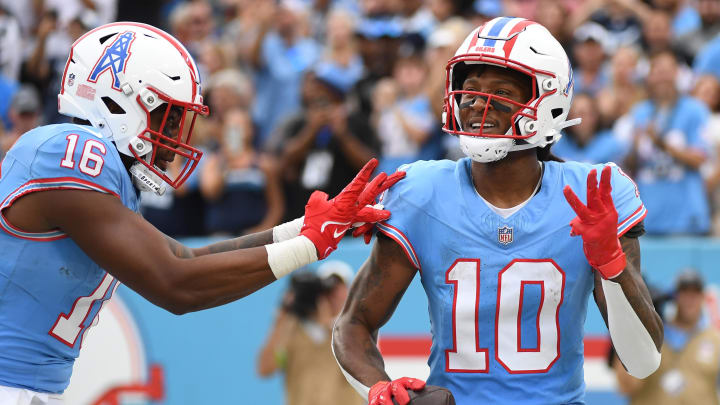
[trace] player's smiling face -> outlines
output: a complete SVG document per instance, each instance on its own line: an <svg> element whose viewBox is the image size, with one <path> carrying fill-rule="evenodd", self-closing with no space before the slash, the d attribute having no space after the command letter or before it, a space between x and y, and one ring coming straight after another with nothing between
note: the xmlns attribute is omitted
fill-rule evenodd
<svg viewBox="0 0 720 405"><path fill-rule="evenodd" d="M518 103L525 103L531 98L531 80L528 76L510 69L487 65L479 65L471 69L464 81L462 91L480 92L512 100ZM460 118L463 130L469 132L491 134L505 134L511 126L513 115L522 107L496 98L491 98L486 117L483 123L483 116L488 101L487 97L464 93L460 100Z"/></svg>

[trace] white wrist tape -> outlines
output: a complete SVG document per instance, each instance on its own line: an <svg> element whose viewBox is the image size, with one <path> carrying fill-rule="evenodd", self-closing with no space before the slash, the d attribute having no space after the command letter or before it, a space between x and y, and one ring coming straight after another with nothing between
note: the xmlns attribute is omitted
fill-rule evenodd
<svg viewBox="0 0 720 405"><path fill-rule="evenodd" d="M313 243L306 237L301 235L281 242L265 245L268 258L268 263L277 280L278 279L305 265L309 264L318 260L317 255L317 251Z"/></svg>
<svg viewBox="0 0 720 405"><path fill-rule="evenodd" d="M370 387L366 386L353 377L350 373L345 370L342 365L338 360L335 354L333 342L334 338L333 336L331 339L331 347L332 353L338 365L349 384L365 399L367 400L369 395Z"/></svg>
<svg viewBox="0 0 720 405"><path fill-rule="evenodd" d="M297 218L291 221L275 226L272 231L273 233L273 242L275 243L285 241L298 236L300 232L303 225L304 219L304 215L303 217Z"/></svg>
<svg viewBox="0 0 720 405"><path fill-rule="evenodd" d="M606 301L608 322L608 326L613 344L619 357L630 375L642 379L650 375L660 366L661 355L658 351L652 338L628 301L620 284L609 280L601 279L602 285Z"/></svg>

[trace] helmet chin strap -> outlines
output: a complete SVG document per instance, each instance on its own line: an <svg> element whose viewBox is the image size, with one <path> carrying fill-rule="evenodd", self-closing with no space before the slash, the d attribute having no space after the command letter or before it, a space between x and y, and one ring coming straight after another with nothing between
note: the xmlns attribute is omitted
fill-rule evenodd
<svg viewBox="0 0 720 405"><path fill-rule="evenodd" d="M166 184L160 177L139 161L135 161L131 166L129 171L132 177L134 185L141 191L153 192L161 196L166 192ZM149 153L143 158L147 161L149 159L150 153ZM156 165L155 168L161 170Z"/></svg>

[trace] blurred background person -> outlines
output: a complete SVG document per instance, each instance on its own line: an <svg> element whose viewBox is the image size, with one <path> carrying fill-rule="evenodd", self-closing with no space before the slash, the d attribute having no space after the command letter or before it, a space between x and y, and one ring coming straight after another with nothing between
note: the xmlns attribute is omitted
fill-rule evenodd
<svg viewBox="0 0 720 405"><path fill-rule="evenodd" d="M387 18L362 18L355 27L355 32L364 68L363 76L350 91L348 95L349 108L360 117L368 121L373 109L372 94L375 84L382 78L391 76L397 58L403 32L401 23L397 19Z"/></svg>
<svg viewBox="0 0 720 405"><path fill-rule="evenodd" d="M647 18L651 8L641 0L587 0L579 4L575 11L570 14L569 23L571 32L589 21L601 25L607 32L608 37L606 46L611 53L619 47L634 45L640 40L643 23Z"/></svg>
<svg viewBox="0 0 720 405"><path fill-rule="evenodd" d="M347 382L337 365L330 346L331 330L336 318L344 304L353 272L349 265L340 261L329 261L322 264L315 273L309 271L293 273L289 287L277 312L274 324L258 356L257 365L258 374L263 377L268 377L277 372L283 372L287 405L360 405L366 402Z"/></svg>
<svg viewBox="0 0 720 405"><path fill-rule="evenodd" d="M424 85L426 81L428 69L425 64L425 60L421 54L412 49L407 49L407 54L403 55L397 60L392 78L386 78L377 83L373 96L374 114L373 121L381 147L380 171L393 172L400 165L422 159L436 159L441 155L440 144L429 145L430 137L435 134L436 123ZM427 150L426 146L435 148L435 150Z"/></svg>
<svg viewBox="0 0 720 405"><path fill-rule="evenodd" d="M344 80L335 76L329 71L317 71L307 73L303 81L302 100L302 111L289 119L271 140L270 148L279 156L286 198L285 219L298 218L304 211L305 201L315 189L334 195L341 190L363 164L377 154L378 144L374 131L358 114L349 112L345 104Z"/></svg>
<svg viewBox="0 0 720 405"><path fill-rule="evenodd" d="M693 62L695 56L712 40L720 34L720 2L713 0L697 0L696 7L701 19L701 25L694 29L682 35L678 36L675 40L675 47L683 58L689 63Z"/></svg>
<svg viewBox="0 0 720 405"><path fill-rule="evenodd" d="M627 396L631 405L658 405L691 404L704 405L718 404L718 383L720 376L720 332L709 324L707 316L703 316L704 294L704 282L700 274L693 269L686 269L678 274L675 283L673 298L667 309L669 320L664 322L664 339L661 363L657 371L644 380L634 378L625 371L619 360L615 362L615 369L619 390Z"/></svg>
<svg viewBox="0 0 720 405"><path fill-rule="evenodd" d="M607 38L607 34L604 28L598 24L590 22L585 24L577 29L574 34L573 56L573 60L575 64L574 73L574 86L576 92L584 92L595 95L608 84L608 75L606 63L606 58L605 45Z"/></svg>
<svg viewBox="0 0 720 405"><path fill-rule="evenodd" d="M275 0L232 0L227 9L229 20L224 22L221 26L220 40L225 48L232 63L242 70L250 72L254 70L252 62L258 41L258 37L265 34L270 27L270 21L276 10Z"/></svg>
<svg viewBox="0 0 720 405"><path fill-rule="evenodd" d="M230 111L226 114L223 129L223 135L215 150L203 156L204 162L200 170L199 188L202 196L206 202L205 217L205 231L210 234L237 235L247 234L269 229L280 223L284 209L284 198L277 165L273 157L257 151L253 145L254 129L249 113L240 109Z"/></svg>
<svg viewBox="0 0 720 405"><path fill-rule="evenodd" d="M712 74L713 75L720 80L720 35L705 45L696 55L693 64L693 70L696 75Z"/></svg>
<svg viewBox="0 0 720 405"><path fill-rule="evenodd" d="M346 92L356 84L364 75L364 67L359 52L354 32L356 19L349 11L339 8L330 12L327 17L326 42L320 60L315 68L333 76Z"/></svg>
<svg viewBox="0 0 720 405"><path fill-rule="evenodd" d="M13 95L9 110L9 115L10 125L9 129L0 135L0 160L22 134L38 126L42 123L41 117L42 107L39 95L37 91L34 87L28 85L24 85Z"/></svg>
<svg viewBox="0 0 720 405"><path fill-rule="evenodd" d="M430 137L430 142L438 142L443 155L439 157L455 160L465 156L460 149L457 137L446 135L442 130L442 117L444 105L444 99L446 88L445 73L446 65L436 61L446 61L451 59L471 28L466 19L455 17L443 23L438 25L428 38L424 63L428 70L424 86L424 91L428 100L434 123ZM376 96L373 107L375 112L373 120L377 118L379 114L384 108L383 104L389 104L385 97ZM377 88L376 93L381 89Z"/></svg>
<svg viewBox="0 0 720 405"><path fill-rule="evenodd" d="M699 101L679 92L676 84L678 69L674 54L666 50L655 55L651 60L650 70L646 82L648 99L637 104L630 113L632 125L626 128L627 133L617 135L631 146L623 165L630 172L635 180L648 212L645 222L646 232L653 235L684 234L704 235L710 231L709 207L700 169L707 157L708 150L702 134L710 114L706 106Z"/></svg>
<svg viewBox="0 0 720 405"><path fill-rule="evenodd" d="M712 236L720 236L720 117L720 81L712 75L704 75L699 77L693 90L692 96L704 103L710 111L711 114L703 132L703 137L708 147L708 158L701 168L701 173L703 176L710 204L712 218L711 222L712 232Z"/></svg>
<svg viewBox="0 0 720 405"><path fill-rule="evenodd" d="M615 136L612 131L602 127L602 123L596 99L587 93L574 94L573 102L569 114L569 119L582 118L581 124L564 129L564 135L552 148L553 153L563 159L591 163L621 162L625 148Z"/></svg>
<svg viewBox="0 0 720 405"><path fill-rule="evenodd" d="M635 104L647 97L638 69L638 63L639 53L634 47L622 46L616 50L610 62L610 72L608 85L599 91L596 98L600 115L601 125L609 128L613 126L616 120L628 113Z"/></svg>
<svg viewBox="0 0 720 405"><path fill-rule="evenodd" d="M699 28L701 24L701 18L693 3L687 0L652 0L651 3L654 9L660 10L666 13L670 16L672 32L674 36L680 36Z"/></svg>
<svg viewBox="0 0 720 405"><path fill-rule="evenodd" d="M212 5L206 0L192 0L194 1L181 2L174 8L169 16L171 34L177 38L187 49L194 59L199 59L202 49L210 43L216 41L214 34L215 27L212 12Z"/></svg>
<svg viewBox="0 0 720 405"><path fill-rule="evenodd" d="M23 37L20 22L15 15L6 10L4 5L0 4L0 51L0 75L8 79L15 81L19 79L20 73L20 69L23 58Z"/></svg>
<svg viewBox="0 0 720 405"><path fill-rule="evenodd" d="M532 19L546 27L550 32L561 44L568 54L572 52L568 52L571 48L573 37L573 31L570 26L567 16L568 16L569 10L565 2L558 0L539 0ZM488 2L491 0L484 0L483 1Z"/></svg>
<svg viewBox="0 0 720 405"><path fill-rule="evenodd" d="M258 125L258 141L261 146L278 125L300 110L300 90L303 76L320 57L321 47L310 35L307 29L307 9L300 1L282 0L274 11L261 15L260 30L250 53L250 62L256 73L254 81L257 93L253 107L253 119Z"/></svg>

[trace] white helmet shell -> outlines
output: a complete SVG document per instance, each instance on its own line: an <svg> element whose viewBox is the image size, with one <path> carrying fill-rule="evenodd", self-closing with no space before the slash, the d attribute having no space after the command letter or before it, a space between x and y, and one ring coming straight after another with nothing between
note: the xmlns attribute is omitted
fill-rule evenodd
<svg viewBox="0 0 720 405"><path fill-rule="evenodd" d="M475 160L485 162L501 159L510 151L546 146L560 139L562 129L578 122L566 120L569 111L573 93L573 73L568 57L560 44L544 26L524 18L498 17L475 29L468 36L447 65L445 109L443 128L446 132L460 136L461 145L466 154ZM528 75L532 80L532 97L526 103L522 103L485 93L462 91L462 78L458 67L473 64L488 64L514 70ZM492 98L518 107L513 116L513 125L504 133L495 133L471 132L462 128L458 101L463 93L485 97L489 106Z"/></svg>
<svg viewBox="0 0 720 405"><path fill-rule="evenodd" d="M166 32L148 25L130 22L119 22L104 25L90 31L78 39L72 46L64 72L58 100L58 109L61 114L89 121L104 137L113 141L120 153L134 157L172 186L177 187L184 181L196 165L202 153L188 144L196 114L207 115L210 111L203 105L199 72L194 61L182 44ZM164 147L186 158L187 165L175 179L171 179L154 164L158 149ZM150 112L162 106L168 112L172 106L182 108L180 131L172 135L163 130L168 113L159 128L151 128ZM186 113L192 113L192 122L186 123Z"/></svg>

